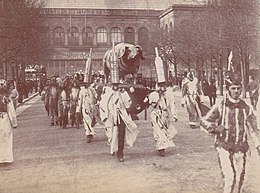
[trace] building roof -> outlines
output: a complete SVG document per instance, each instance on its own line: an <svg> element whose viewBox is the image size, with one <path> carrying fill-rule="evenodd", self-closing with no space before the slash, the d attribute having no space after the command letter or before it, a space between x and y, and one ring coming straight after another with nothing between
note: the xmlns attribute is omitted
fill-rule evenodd
<svg viewBox="0 0 260 193"><path fill-rule="evenodd" d="M162 10L166 9L174 4L202 4L206 1L204 0L47 0L46 3L46 7L49 8L81 8L102 9L149 9Z"/></svg>

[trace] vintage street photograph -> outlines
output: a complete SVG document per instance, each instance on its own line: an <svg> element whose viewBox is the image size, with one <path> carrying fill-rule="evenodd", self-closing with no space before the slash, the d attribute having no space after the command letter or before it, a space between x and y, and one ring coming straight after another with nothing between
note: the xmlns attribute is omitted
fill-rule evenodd
<svg viewBox="0 0 260 193"><path fill-rule="evenodd" d="M0 193L260 193L260 105L259 98L260 76L260 0L0 0Z"/></svg>

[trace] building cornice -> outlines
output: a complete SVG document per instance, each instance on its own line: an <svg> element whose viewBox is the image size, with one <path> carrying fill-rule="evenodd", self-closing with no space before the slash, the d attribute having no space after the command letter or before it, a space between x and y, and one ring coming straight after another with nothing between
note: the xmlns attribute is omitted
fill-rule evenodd
<svg viewBox="0 0 260 193"><path fill-rule="evenodd" d="M69 15L78 16L119 16L129 17L127 16L136 17L158 17L162 10L156 10L146 9L142 10L138 9L97 9L79 8L45 8L41 11L44 15L55 16L65 16Z"/></svg>
<svg viewBox="0 0 260 193"><path fill-rule="evenodd" d="M207 5L187 5L179 4L175 4L173 5L167 9L159 13L159 18L161 18L170 13L170 12L177 11L202 11L206 9Z"/></svg>

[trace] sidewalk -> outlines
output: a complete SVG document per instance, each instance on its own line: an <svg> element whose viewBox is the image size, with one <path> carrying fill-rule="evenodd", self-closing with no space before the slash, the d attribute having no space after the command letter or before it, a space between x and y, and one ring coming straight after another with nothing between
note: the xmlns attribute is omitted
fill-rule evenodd
<svg viewBox="0 0 260 193"><path fill-rule="evenodd" d="M29 94L28 98L23 99L22 103L18 103L17 106L18 108L20 106L31 99L40 94L37 92L35 93L29 93Z"/></svg>

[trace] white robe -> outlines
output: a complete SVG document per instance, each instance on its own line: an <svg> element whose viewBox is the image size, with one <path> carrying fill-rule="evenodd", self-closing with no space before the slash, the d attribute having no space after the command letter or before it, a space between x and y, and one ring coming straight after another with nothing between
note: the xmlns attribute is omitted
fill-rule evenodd
<svg viewBox="0 0 260 193"><path fill-rule="evenodd" d="M112 95L109 91L108 97L108 101L105 103L100 103L100 107L104 110L103 119L107 119L105 124L107 128L111 128L111 130L109 133L111 140L110 149L110 153L116 152L118 139L118 129L116 125L120 115L126 126L126 135L125 139L127 144L131 147L132 147L139 133L137 126L131 118L131 116L127 113L126 109L130 107L131 103L131 99L127 92L125 90L123 93L119 91L112 91Z"/></svg>
<svg viewBox="0 0 260 193"><path fill-rule="evenodd" d="M167 89L167 91L161 95L156 91L152 92L149 96L149 102L150 104L154 104L153 108L151 111L151 119L154 137L156 141L156 147L158 150L163 149L165 149L169 147L174 147L175 145L173 141L174 136L177 134L177 131L172 123L173 122L173 118L177 119L177 111L175 106L175 102L173 92Z"/></svg>
<svg viewBox="0 0 260 193"><path fill-rule="evenodd" d="M9 163L13 162L13 132L12 128L15 127L17 127L17 123L16 114L13 104L13 102L12 101L7 104L7 112L0 112L0 163Z"/></svg>

